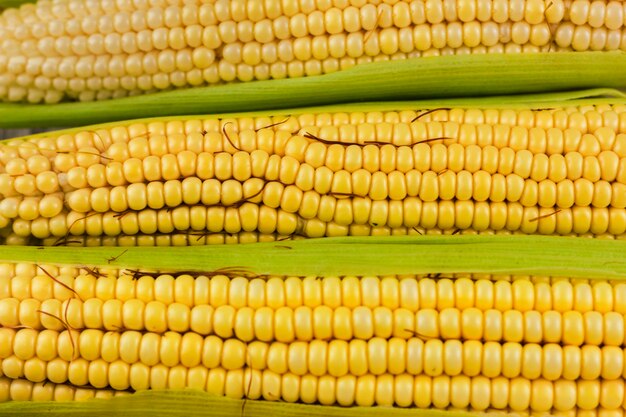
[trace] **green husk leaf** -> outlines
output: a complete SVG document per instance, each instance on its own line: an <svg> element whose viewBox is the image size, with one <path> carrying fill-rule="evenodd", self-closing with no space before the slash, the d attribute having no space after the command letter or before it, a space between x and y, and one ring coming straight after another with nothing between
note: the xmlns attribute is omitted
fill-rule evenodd
<svg viewBox="0 0 626 417"><path fill-rule="evenodd" d="M228 268L243 268L258 275L378 275L401 274L454 273L526 274L611 279L626 278L626 241L531 235L426 235L418 236L356 237L328 238L235 245L218 245L183 247L104 247L75 249L70 247L31 247L3 246L0 252L0 262L29 262L41 264L64 264L92 266L113 266L143 270L208 272Z"/></svg>
<svg viewBox="0 0 626 417"><path fill-rule="evenodd" d="M356 112L382 111L419 110L442 108L487 108L510 109L532 109L536 110L567 106L602 105L626 104L626 93L613 89L588 89L588 90L505 96L469 98L446 98L402 101L380 102L367 102L347 103L285 109L266 110L250 112L222 113L202 115L171 115L152 118L136 119L101 123L89 126L74 127L55 131L55 134L69 134L87 129L91 130L106 129L118 126L125 126L135 123L181 120L200 117L209 119L214 118L225 118L273 116L278 117L294 116L307 113ZM49 136L50 132L44 132L23 137L18 139L35 138Z"/></svg>
<svg viewBox="0 0 626 417"><path fill-rule="evenodd" d="M377 417L381 415L392 417L470 417L478 414L464 411L452 411L396 408L388 407L348 407L309 405L258 400L240 400L217 396L194 390L160 390L158 391L145 391L130 395L108 399L95 399L78 402L17 402L0 404L0 415L21 416L38 416L42 415L50 417L78 416L101 417L119 416L138 417L150 416L155 417L265 417L269 416L282 417Z"/></svg>
<svg viewBox="0 0 626 417"><path fill-rule="evenodd" d="M28 3L33 3L37 0L0 0L0 12L4 9L20 7L22 5Z"/></svg>
<svg viewBox="0 0 626 417"><path fill-rule="evenodd" d="M253 111L291 107L313 106L334 103L452 97L475 97L563 91L592 88L626 88L626 72L618 69L626 67L626 51L610 52L579 52L467 55L430 57L362 64L346 70L324 75L287 79L237 83L170 91L106 101L77 103L71 102L52 105L0 104L0 127L72 126L136 118L149 117Z"/></svg>

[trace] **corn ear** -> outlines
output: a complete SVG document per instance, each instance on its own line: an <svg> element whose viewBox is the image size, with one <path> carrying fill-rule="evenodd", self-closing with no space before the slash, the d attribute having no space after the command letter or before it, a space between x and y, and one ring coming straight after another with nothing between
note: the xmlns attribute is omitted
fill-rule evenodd
<svg viewBox="0 0 626 417"><path fill-rule="evenodd" d="M2 143L1 158L7 172L0 174L2 199L0 223L7 243L36 244L121 245L189 245L277 240L285 238L383 234L462 233L528 233L594 236L624 238L624 98L562 100L579 95L611 92L595 91L586 93L559 94L560 102L552 95L491 99L466 99L362 104L286 110L264 113L165 118L124 122L49 133ZM246 213L245 222L237 221L239 213ZM386 162L376 163L383 154Z"/></svg>
<svg viewBox="0 0 626 417"><path fill-rule="evenodd" d="M166 271L187 270L207 271L219 268L244 268L255 274L340 275L458 272L467 273L543 275L576 277L587 279L598 278L616 281L626 279L626 265L623 261L626 243L586 239L547 237L424 237L409 238L391 237L368 239L333 239L290 242L288 250L285 245L273 244L242 245L229 248L203 248L159 249L133 248L122 251L118 248L90 248L79 252L61 248L8 248L0 254L0 262L27 262L85 267L97 266L154 269ZM307 416L338 415L371 415L382 412L380 407L363 408L357 407L346 408L264 401L230 399L188 389L184 390L148 391L106 399L93 399L67 403L35 402L31 403L13 402L0 404L0 415L61 415L70 414L109 415L123 409L123 415L142 415L150 409L154 415L163 415L160 410L167 410L167 415L246 416L279 415ZM384 408L385 415L395 416L446 417L450 416L469 417L477 414L454 410L448 411ZM271 257L272 262L263 261Z"/></svg>
<svg viewBox="0 0 626 417"><path fill-rule="evenodd" d="M619 4L594 3L590 14L585 4L556 1L549 5L542 1L526 0L511 4L493 2L467 3L398 2L383 4L377 2L278 3L274 5L251 2L240 5L164 2L111 4L97 1L90 5L89 18L80 4L44 1L9 10L0 15L0 30L3 34L0 97L3 101L39 103L45 102L105 100L178 88L236 82L304 77L335 72L377 61L403 60L444 55L517 54L532 56L537 52L556 54L566 51L623 51L623 7ZM581 71L589 64L571 60L567 66ZM457 60L470 73L475 72L471 61ZM593 86L606 81L598 77ZM49 19L55 23L46 29ZM511 60L509 66L516 66L516 60Z"/></svg>

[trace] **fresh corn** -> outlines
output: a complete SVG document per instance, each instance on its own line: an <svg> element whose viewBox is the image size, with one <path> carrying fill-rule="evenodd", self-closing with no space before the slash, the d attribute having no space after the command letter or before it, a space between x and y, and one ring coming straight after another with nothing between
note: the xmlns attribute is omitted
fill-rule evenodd
<svg viewBox="0 0 626 417"><path fill-rule="evenodd" d="M91 258L106 256L104 251L73 255L61 248L45 248L38 257L57 260L58 264L0 263L0 399L6 401L87 400L138 391L195 389L236 399L314 403L330 406L387 406L496 412L545 413L556 415L624 415L624 325L626 285L622 280L623 266L608 275L617 279L584 279L595 265L612 265L621 250L597 239L582 247L577 239L558 242L570 255L561 255L561 261L569 260L573 278L479 273L408 275L334 275L300 277L257 274L250 271L261 265L259 257L250 257L250 266L199 272L215 262L197 255L188 272L163 273L127 268L113 266L123 258L85 265ZM524 258L518 266L539 273L548 265L531 246L517 245L515 253ZM304 271L317 270L324 243L298 266ZM360 255L385 256L401 248L388 248L389 243L357 251ZM596 246L600 252L585 266L574 258ZM430 240L434 245L423 242L422 251L447 251L445 241ZM36 248L12 248L5 256L29 257ZM343 253L330 248L327 255L336 262L345 261ZM450 268L477 269L462 261L450 261ZM429 260L426 256L408 261L412 269ZM495 261L485 260L481 270L497 269ZM556 242L535 238L536 247ZM169 254L163 260L171 263L177 255ZM147 259L155 255L148 248L143 255ZM281 270L279 260L268 269ZM394 267L392 258L381 270ZM133 253L142 257L142 249L132 248ZM67 265L68 258L84 266ZM266 249L281 250L278 242ZM493 246L494 240L476 240ZM233 251L248 254L243 247Z"/></svg>
<svg viewBox="0 0 626 417"><path fill-rule="evenodd" d="M186 117L115 123L0 143L0 243L8 244L0 250L0 402L57 401L40 405L0 404L0 413L84 413L96 406L187 415L213 407L212 415L351 415L410 412L423 417L477 413L544 416L623 417L626 406L626 292L624 260L626 229L626 101L611 98L568 102L522 101L512 106L482 100L464 107L459 99L440 105L387 104L281 111L265 114ZM476 75L500 57L499 65L514 62L527 52L563 52L559 54L532 54L520 68L509 65L501 75L525 71L544 58L552 63L507 85L502 92L535 91L585 85L623 85L623 80L596 69L624 57L626 7L622 1L552 0L280 1L221 1L206 3L45 0L0 14L0 101L39 103L101 100L185 87L210 86L178 96L179 103L205 91L227 98L240 87L308 84L324 96L333 79L358 83L413 70L434 55L484 55L443 57L436 61L457 60ZM450 69L435 83L418 83L406 92L371 93L370 99L409 97L416 88L444 88ZM99 103L53 106L47 120L63 125L54 115L77 111L77 122ZM259 244L178 248L54 248L49 246L170 246L252 242ZM10 123L37 107L2 103ZM111 121L142 100L137 96L102 114ZM245 85L247 81L323 75L328 76ZM197 102L197 107L176 107L174 114L209 112ZM488 93L476 86L450 90L452 94ZM394 60L380 76L369 62ZM602 239L504 235L580 235ZM298 105L324 102L305 93ZM551 82L536 77L560 66ZM184 399L177 409L166 405L171 396ZM298 413L279 403L300 403Z"/></svg>
<svg viewBox="0 0 626 417"><path fill-rule="evenodd" d="M44 0L2 12L0 20L0 101L55 103L66 99L86 101L98 100L170 89L242 81L290 78L330 73L370 62L455 54L519 53L561 51L603 51L626 50L625 7L623 1L509 0L421 0L389 2L372 1L280 2L258 0L204 2L128 2Z"/></svg>
<svg viewBox="0 0 626 417"><path fill-rule="evenodd" d="M9 141L0 145L0 224L8 243L39 242L49 244L189 245L215 242L271 240L294 236L309 237L425 233L527 233L622 237L626 231L626 108L623 104L558 107L544 110L438 108L427 111L394 111L303 113L290 116L187 119L148 122L55 134L41 138Z"/></svg>

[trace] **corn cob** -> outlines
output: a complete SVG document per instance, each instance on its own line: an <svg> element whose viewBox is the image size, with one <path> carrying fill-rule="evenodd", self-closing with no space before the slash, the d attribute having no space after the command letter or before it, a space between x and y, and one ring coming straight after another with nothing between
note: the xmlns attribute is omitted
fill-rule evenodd
<svg viewBox="0 0 626 417"><path fill-rule="evenodd" d="M86 244L85 235L95 243L116 237L136 236L122 241L121 245L149 245L169 243L156 235L181 235L169 244L187 244L222 241L221 234L253 233L243 241L254 241L270 235L308 237L421 233L439 229L445 232L510 232L621 237L626 230L626 113L622 104L531 110L440 108L427 111L394 111L306 113L291 116L190 119L124 125L27 140L14 140L0 146L0 226L11 230L7 243L33 238L51 244Z"/></svg>
<svg viewBox="0 0 626 417"><path fill-rule="evenodd" d="M509 261L498 254L522 257L518 269L530 271L530 275L476 273L373 275L275 276L272 271L288 272L294 263L277 261L267 269L253 247L232 249L250 259L247 266L202 272L226 261L198 254L229 253L214 247L188 248L187 272L167 273L131 269L136 255L151 259L157 249L129 249L126 270L114 265L124 258L105 261L109 248L76 255L60 248L45 248L38 256L44 263L56 259L56 264L7 262L7 258L29 258L36 248L8 248L0 258L0 289L0 400L84 399L145 390L192 388L235 399L313 403L331 406L374 405L436 409L563 415L624 415L624 302L626 286L619 278L623 277L621 242L529 238L512 240L471 238L500 261L476 259L478 247L448 264L448 269L489 270ZM377 256L390 259L372 270L397 270L399 258L415 270L430 262L431 257L449 250L444 239L420 237L422 257L406 258L407 244L389 248L390 240L378 246L366 243L343 252L326 245L311 246L297 268L302 271L321 270L318 257L325 246L336 270L346 270L349 251L375 265ZM562 266L567 259L571 267L554 270L549 260L555 255ZM550 268L554 272L570 270L570 278L545 275ZM308 241L290 242L294 250L305 249ZM277 242L262 249L270 253L282 250ZM170 264L179 255L169 253L162 260ZM578 258L582 251L594 256L587 262ZM90 304L96 307L83 314L79 309Z"/></svg>
<svg viewBox="0 0 626 417"><path fill-rule="evenodd" d="M626 49L623 1L556 0L549 3L541 0L493 1L467 1L416 0L385 3L373 1L310 3L281 3L254 1L199 3L162 2L117 4L112 2L44 1L4 11L0 19L0 100L55 103L66 99L86 101L121 97L176 88L218 84L229 82L303 77L334 72L371 62L456 54L488 54L563 51L609 51Z"/></svg>

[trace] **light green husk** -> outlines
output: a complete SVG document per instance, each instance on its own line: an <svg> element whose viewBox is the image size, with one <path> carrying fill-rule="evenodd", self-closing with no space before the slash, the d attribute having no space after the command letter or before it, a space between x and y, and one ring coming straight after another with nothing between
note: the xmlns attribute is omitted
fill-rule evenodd
<svg viewBox="0 0 626 417"><path fill-rule="evenodd" d="M182 391L146 391L131 395L109 399L97 399L78 402L50 403L52 402L14 403L0 404L0 415L26 417L24 416L69 417L83 416L88 417L110 417L114 416L143 417L311 417L474 417L485 414L462 411L451 411L381 407L347 407L312 405L256 400L239 400L217 396L194 390L184 390Z"/></svg>
<svg viewBox="0 0 626 417"><path fill-rule="evenodd" d="M442 56L362 64L346 70L324 75L289 79L247 82L178 90L98 102L72 102L49 105L0 104L0 128L18 127L73 126L136 118L166 116L253 111L292 107L313 106L335 103L453 97L475 97L552 92L594 88L626 88L626 71L618 70L626 67L626 51L610 52L576 52Z"/></svg>
<svg viewBox="0 0 626 417"><path fill-rule="evenodd" d="M479 108L486 109L490 108L505 109L532 109L536 110L570 106L626 104L626 93L613 89L603 88L572 91L535 94L470 98L444 98L403 101L346 103L296 108L227 113L196 114L192 113L181 115L171 115L138 119L128 119L85 126L67 128L53 132L56 135L73 133L86 130L93 131L100 129L108 129L118 126L126 126L136 123L163 122L199 118L213 119L217 118L226 119L245 117L283 117L311 113L354 112L420 110L443 108ZM50 133L45 132L18 138L22 140L50 136ZM0 116L3 116L2 103L0 105ZM0 118L0 128L4 121Z"/></svg>
<svg viewBox="0 0 626 417"><path fill-rule="evenodd" d="M168 271L213 271L225 268L243 268L255 274L270 275L371 275L449 273L476 273L542 275L611 279L626 278L626 241L549 236L521 235L449 235L415 236L407 236L326 238L234 245L216 245L185 247L104 247L86 248L3 246L0 252L0 262L30 262L44 264L64 264L94 266L112 266L134 269Z"/></svg>
<svg viewBox="0 0 626 417"><path fill-rule="evenodd" d="M37 0L0 0L0 12L4 9L20 7L22 5L28 3L33 3Z"/></svg>

